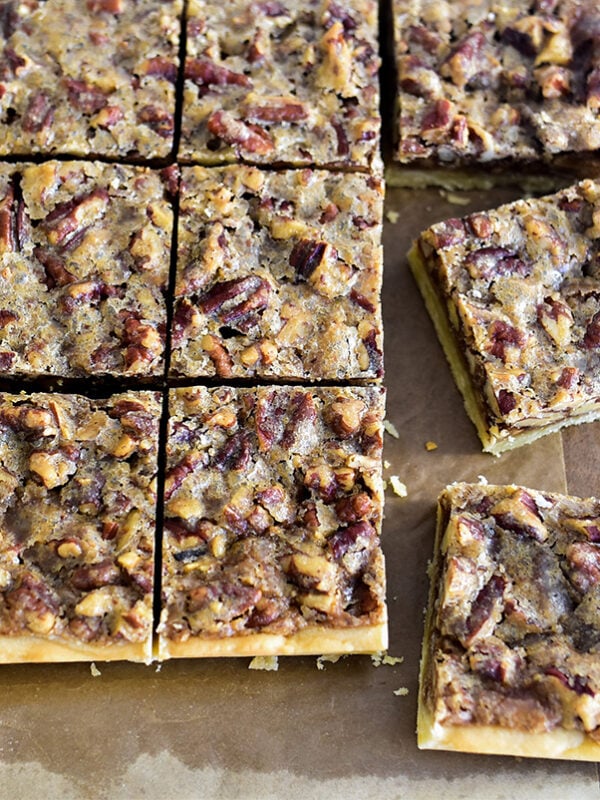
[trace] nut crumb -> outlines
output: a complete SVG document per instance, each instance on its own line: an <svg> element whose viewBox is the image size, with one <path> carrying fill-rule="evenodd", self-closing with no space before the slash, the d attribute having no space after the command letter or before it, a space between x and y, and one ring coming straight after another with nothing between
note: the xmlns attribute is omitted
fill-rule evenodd
<svg viewBox="0 0 600 800"><path fill-rule="evenodd" d="M437 449L438 447L437 443L433 441L427 441L425 444L425 449L428 451L433 451Z"/></svg>
<svg viewBox="0 0 600 800"><path fill-rule="evenodd" d="M389 479L389 483L391 486L392 490L397 496L402 497L407 497L408 491L406 485L401 481L397 475L392 475Z"/></svg>
<svg viewBox="0 0 600 800"><path fill-rule="evenodd" d="M403 663L405 657L395 657L391 656L384 652L380 652L371 655L371 659L375 667L378 667L382 665L388 665L392 666L394 665Z"/></svg>
<svg viewBox="0 0 600 800"><path fill-rule="evenodd" d="M162 667L162 662L158 662L155 669L155 672L158 673L161 671Z"/></svg>
<svg viewBox="0 0 600 800"><path fill-rule="evenodd" d="M478 475L478 482L484 485L488 485L488 480L485 476L481 475Z"/></svg>
<svg viewBox="0 0 600 800"><path fill-rule="evenodd" d="M404 696L408 695L409 691L407 687L401 687L393 691L393 694L397 696Z"/></svg>
<svg viewBox="0 0 600 800"><path fill-rule="evenodd" d="M101 676L101 672L96 666L94 662L91 662L90 667L90 671L92 676L95 677Z"/></svg>
<svg viewBox="0 0 600 800"><path fill-rule="evenodd" d="M392 210L390 210L386 212L385 216L388 221L393 224L396 224L400 216L399 212Z"/></svg>
<svg viewBox="0 0 600 800"><path fill-rule="evenodd" d="M391 465L391 464L388 460L384 460L383 465L385 469L389 469Z"/></svg>
<svg viewBox="0 0 600 800"><path fill-rule="evenodd" d="M317 669L322 670L325 668L325 663L336 663L342 656L338 654L325 654L318 657L316 661Z"/></svg>
<svg viewBox="0 0 600 800"><path fill-rule="evenodd" d="M450 203L454 205L467 205L471 203L471 198L467 197L463 195L452 192L442 189L440 189L440 195Z"/></svg>
<svg viewBox="0 0 600 800"><path fill-rule="evenodd" d="M383 421L383 426L386 432L392 436L397 439L399 438L399 434L396 428L393 423L392 423L387 419Z"/></svg>
<svg viewBox="0 0 600 800"><path fill-rule="evenodd" d="M251 661L248 668L252 670L277 671L278 669L278 656L256 656Z"/></svg>

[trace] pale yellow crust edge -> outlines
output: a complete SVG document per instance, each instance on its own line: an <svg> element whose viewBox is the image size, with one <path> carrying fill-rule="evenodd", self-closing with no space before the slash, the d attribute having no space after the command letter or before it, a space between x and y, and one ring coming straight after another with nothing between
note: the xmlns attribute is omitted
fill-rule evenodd
<svg viewBox="0 0 600 800"><path fill-rule="evenodd" d="M505 172L496 172L483 168L471 170L456 168L406 166L400 163L395 163L386 167L385 174L386 182L390 187L420 189L431 187L438 187L451 191L489 190L496 187L517 186L527 192L537 193L541 192L548 193L556 191L577 179L571 175L527 173L519 173L517 169Z"/></svg>
<svg viewBox="0 0 600 800"><path fill-rule="evenodd" d="M594 741L582 731L571 731L560 729L539 733L531 733L493 726L445 726L435 722L428 710L419 706L417 740L419 749L432 749L484 754L503 755L524 757L589 761L600 761L600 743Z"/></svg>
<svg viewBox="0 0 600 800"><path fill-rule="evenodd" d="M90 661L111 661L124 660L149 664L152 660L152 641L150 635L146 641L138 642L123 642L101 645L101 644L69 642L62 640L32 636L7 636L0 638L0 664L27 663L44 663Z"/></svg>
<svg viewBox="0 0 600 800"><path fill-rule="evenodd" d="M246 635L210 639L191 636L187 641L173 642L160 634L158 640L157 657L160 661L171 658L270 656L287 656L336 654L371 654L386 650L388 645L388 635L387 620L367 626L339 628L308 627L288 636L268 633L258 633Z"/></svg>
<svg viewBox="0 0 600 800"><path fill-rule="evenodd" d="M463 397L465 407L469 417L475 426L485 452L495 452L497 440L490 436L485 420L481 405L476 395L469 375L463 364L463 356L457 344L443 307L434 289L415 242L408 254L408 262L429 314L449 365L455 382Z"/></svg>

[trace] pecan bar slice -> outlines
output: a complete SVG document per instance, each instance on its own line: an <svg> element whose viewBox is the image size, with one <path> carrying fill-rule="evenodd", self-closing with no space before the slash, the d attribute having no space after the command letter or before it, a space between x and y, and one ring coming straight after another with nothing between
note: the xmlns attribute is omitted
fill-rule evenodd
<svg viewBox="0 0 600 800"><path fill-rule="evenodd" d="M590 177L599 166L597 155L600 144L600 54L597 31L600 24L600 9L596 0L540 0L530 3L465 0L444 3L437 0L394 0L398 81L397 141L395 156L407 169L390 172L390 180L404 182L439 182L461 186L474 181L476 173L488 183L510 178L524 181L529 171L556 185L558 167ZM547 169L550 162L555 174Z"/></svg>
<svg viewBox="0 0 600 800"><path fill-rule="evenodd" d="M173 143L176 80L178 71L178 47L183 0L47 0L9 0L0 7L0 154L64 154L78 156L105 156L139 158L164 157L172 153Z"/></svg>
<svg viewBox="0 0 600 800"><path fill-rule="evenodd" d="M454 484L439 497L436 547L431 579L431 597L423 645L418 720L419 747L497 754L599 761L600 755L600 616L600 501L545 493L516 486Z"/></svg>
<svg viewBox="0 0 600 800"><path fill-rule="evenodd" d="M0 254L2 274L0 285L0 373L6 375L79 377L93 375L157 375L163 373L166 310L164 294L168 280L173 215L160 174L147 169L89 162L51 162L34 165L0 164Z"/></svg>
<svg viewBox="0 0 600 800"><path fill-rule="evenodd" d="M309 389L284 386L249 389L193 387L171 390L164 501L165 517L161 622L159 626L159 657L311 654L380 651L386 647L387 631L384 564L379 538L382 515L381 449L384 396L383 388Z"/></svg>
<svg viewBox="0 0 600 800"><path fill-rule="evenodd" d="M129 660L150 662L152 655L152 623L155 503L160 395L148 392L127 392L102 401L64 394L0 395L0 663L27 661Z"/></svg>
<svg viewBox="0 0 600 800"><path fill-rule="evenodd" d="M521 200L490 211L436 224L419 236L408 258L466 404L486 451L497 454L567 425L600 419L600 182L585 181L542 199Z"/></svg>
<svg viewBox="0 0 600 800"><path fill-rule="evenodd" d="M239 161L295 166L339 166L366 169L380 165L379 146L380 134L377 27L378 3L374 0L355 0L341 4L331 0L310 4L286 0L247 2L236 0L225 3L212 0L189 0L187 20L187 45L180 158L209 164Z"/></svg>
<svg viewBox="0 0 600 800"><path fill-rule="evenodd" d="M315 170L287 171L265 171L243 165L223 168L182 168L178 258L172 338L171 370L172 376L267 377L289 380L372 380L381 378L383 368L380 294L382 273L381 231L383 186L380 178Z"/></svg>

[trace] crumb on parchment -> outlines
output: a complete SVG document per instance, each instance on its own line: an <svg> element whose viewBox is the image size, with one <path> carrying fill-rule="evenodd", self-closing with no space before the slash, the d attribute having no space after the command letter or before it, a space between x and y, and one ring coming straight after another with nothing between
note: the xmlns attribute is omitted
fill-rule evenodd
<svg viewBox="0 0 600 800"><path fill-rule="evenodd" d="M380 652L371 655L371 659L374 666L378 667L382 665L386 665L393 666L404 662L404 656L396 657L391 656L385 652Z"/></svg>
<svg viewBox="0 0 600 800"><path fill-rule="evenodd" d="M278 669L278 656L256 656L251 661L248 668L252 670L277 671Z"/></svg>
<svg viewBox="0 0 600 800"><path fill-rule="evenodd" d="M99 670L94 662L90 662L90 671L92 676L95 677L101 676L101 671Z"/></svg>
<svg viewBox="0 0 600 800"><path fill-rule="evenodd" d="M383 422L383 426L386 432L393 437L397 439L399 438L399 434L397 428L389 420L385 419Z"/></svg>
<svg viewBox="0 0 600 800"><path fill-rule="evenodd" d="M402 497L408 497L408 491L406 485L400 480L399 476L395 475L391 475L389 478L389 483L393 491L397 496Z"/></svg>
<svg viewBox="0 0 600 800"><path fill-rule="evenodd" d="M396 224L400 216L399 212L394 210L390 210L385 213L385 215L386 219L392 224Z"/></svg>
<svg viewBox="0 0 600 800"><path fill-rule="evenodd" d="M316 661L317 669L322 670L325 668L325 663L336 663L342 656L338 654L324 654L319 656Z"/></svg>
<svg viewBox="0 0 600 800"><path fill-rule="evenodd" d="M401 687L393 691L393 694L397 696L404 696L408 695L409 691L410 690L406 687Z"/></svg>
<svg viewBox="0 0 600 800"><path fill-rule="evenodd" d="M438 447L437 443L433 441L430 440L425 443L425 449L428 451L433 451L437 449Z"/></svg>

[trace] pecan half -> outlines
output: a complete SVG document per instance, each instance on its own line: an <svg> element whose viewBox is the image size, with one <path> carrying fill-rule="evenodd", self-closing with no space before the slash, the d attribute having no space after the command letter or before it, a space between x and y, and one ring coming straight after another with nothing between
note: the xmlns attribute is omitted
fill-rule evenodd
<svg viewBox="0 0 600 800"><path fill-rule="evenodd" d="M473 278L482 278L488 280L497 276L506 276L519 275L525 277L531 273L531 266L527 264L515 253L503 247L489 246L469 253L465 259L465 265Z"/></svg>
<svg viewBox="0 0 600 800"><path fill-rule="evenodd" d="M267 132L254 125L248 124L236 118L229 111L217 110L210 115L207 125L209 131L215 136L230 145L235 146L250 153L255 153L259 155L265 155L273 151L274 147L273 141Z"/></svg>
<svg viewBox="0 0 600 800"><path fill-rule="evenodd" d="M483 588L479 592L472 605L469 616L466 622L466 636L463 643L467 645L484 629L486 634L492 633L487 629L495 624L494 615L502 603L506 581L498 575L493 575Z"/></svg>
<svg viewBox="0 0 600 800"><path fill-rule="evenodd" d="M281 443L284 448L290 448L295 444L299 426L304 422L309 422L314 423L317 416L313 398L310 392L296 392L291 399L291 407L292 411L289 421L285 427L281 440Z"/></svg>
<svg viewBox="0 0 600 800"><path fill-rule="evenodd" d="M237 471L243 470L246 466L250 458L250 441L247 433L241 430L236 432L226 440L220 449L216 452L211 461L211 465L222 472Z"/></svg>
<svg viewBox="0 0 600 800"><path fill-rule="evenodd" d="M62 248L67 249L80 242L82 237L91 224L104 217L110 198L107 190L102 187L97 187L86 194L80 195L57 205L45 218L40 224L47 235L49 242Z"/></svg>
<svg viewBox="0 0 600 800"><path fill-rule="evenodd" d="M234 324L239 327L249 317L257 312L264 310L268 306L270 291L270 285L256 274L243 277L217 283L199 299L199 305L203 312L207 314L217 313L224 323L228 325ZM246 297L242 301L225 310L223 307L231 301L231 300Z"/></svg>

